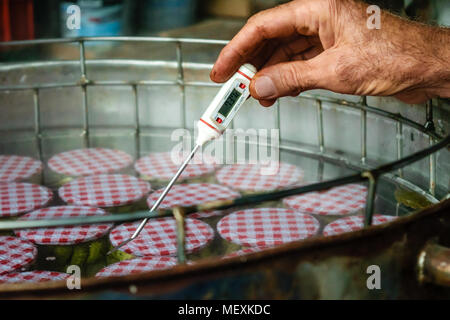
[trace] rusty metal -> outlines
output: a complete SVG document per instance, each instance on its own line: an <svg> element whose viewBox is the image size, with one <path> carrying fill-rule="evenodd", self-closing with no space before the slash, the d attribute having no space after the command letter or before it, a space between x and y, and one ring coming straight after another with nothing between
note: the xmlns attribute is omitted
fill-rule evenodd
<svg viewBox="0 0 450 320"><path fill-rule="evenodd" d="M431 280L441 285L445 275L431 276L440 273L431 266L436 266L437 260L426 260L441 255L434 247L427 247L431 237L440 245L448 245L450 225L449 210L449 199L439 203L435 196L436 178L438 167L436 152L449 145L450 136L443 137L445 131L436 132L430 124L434 124L431 101L427 106L425 125L400 114L369 106L366 97L357 102L305 92L300 99L315 101L317 105L317 150L300 145L293 146L289 141L282 141L280 149L318 158L320 175L322 180L325 162L344 164L358 173L297 188L279 191L264 195L255 195L221 203L207 204L203 206L225 209L240 205L244 206L294 194L320 190L347 183L370 181L365 224L370 226L373 213L376 184L382 175L426 197L433 205L419 212L386 225L370 227L360 231L327 238L319 237L289 244L250 255L228 259L204 259L189 265L181 265L172 269L110 279L83 279L81 292L74 292L67 290L64 282L57 283L0 285L0 296L11 298L24 297L94 297L99 298L132 296L128 289L131 284L137 289L137 295L144 297L165 298L399 298L450 297L449 289L430 285ZM187 89L218 86L209 82L189 77L181 48L185 44L225 45L226 41L192 39L103 37L92 39L86 38L51 40L19 41L0 45L32 45L74 43L79 46L79 66L81 77L72 82L67 81L31 84L0 84L0 92L9 91L33 90L35 117L34 134L38 148L39 158L43 158L41 143L48 133L42 133L39 93L50 88L81 88L84 146L89 146L94 134L93 125L89 121L92 110L88 104L86 88L98 86L127 86L132 89L136 114L133 134L136 145L136 154L140 155L140 139L149 133L141 130L138 97L138 89L153 86L178 86L182 93L181 105L182 127L187 127L186 111ZM175 67L175 80L148 79L144 80L94 80L87 77L86 69L95 65L85 57L85 44L90 41L165 43L175 45L176 61L162 61L167 66ZM331 104L358 111L361 116L361 148L356 161L348 154L334 153L333 146L325 137L327 125L325 116L326 108ZM368 151L370 137L367 133L370 116L394 123L397 135L396 152L397 160L380 165L371 161ZM404 179L403 170L409 164L429 156L429 180L426 192L422 187ZM429 145L404 158L403 149L408 146L402 135L411 128L427 137ZM382 273L382 290L369 290L366 285L367 275L366 271L369 264L379 265ZM42 69L55 61L45 62L33 62L33 66ZM277 128L281 127L280 112L278 108L275 123ZM187 214L202 206L182 209ZM166 211L152 214L159 216L173 214ZM398 170L401 178L393 176L393 170ZM418 281L417 270L421 270L422 278ZM104 60L113 65L118 61ZM182 219L178 219L180 231ZM183 237L179 239L179 249ZM417 265L418 260L425 264Z"/></svg>

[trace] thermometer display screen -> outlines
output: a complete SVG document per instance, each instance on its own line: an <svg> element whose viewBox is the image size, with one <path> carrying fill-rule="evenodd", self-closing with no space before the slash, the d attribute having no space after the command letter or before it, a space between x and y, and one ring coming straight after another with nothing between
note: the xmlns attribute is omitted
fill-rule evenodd
<svg viewBox="0 0 450 320"><path fill-rule="evenodd" d="M241 94L238 90L234 89L232 91L227 98L218 112L224 116L225 117L227 117L230 112L238 100L240 98Z"/></svg>

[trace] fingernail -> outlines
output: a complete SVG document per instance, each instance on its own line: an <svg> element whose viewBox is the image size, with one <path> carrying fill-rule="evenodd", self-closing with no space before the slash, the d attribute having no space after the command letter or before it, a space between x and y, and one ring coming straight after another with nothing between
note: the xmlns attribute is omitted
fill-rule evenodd
<svg viewBox="0 0 450 320"><path fill-rule="evenodd" d="M255 90L257 94L260 98L265 98L272 97L276 95L276 88L271 78L266 76L261 76L256 79L255 84Z"/></svg>

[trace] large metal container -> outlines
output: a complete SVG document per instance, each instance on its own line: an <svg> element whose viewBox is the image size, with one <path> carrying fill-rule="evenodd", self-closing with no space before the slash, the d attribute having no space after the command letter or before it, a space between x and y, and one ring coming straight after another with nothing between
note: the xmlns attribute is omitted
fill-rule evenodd
<svg viewBox="0 0 450 320"><path fill-rule="evenodd" d="M407 105L390 98L347 96L319 90L305 93L297 97L283 98L272 108L260 108L254 100L247 103L233 123L234 128L279 129L280 159L300 166L305 170L307 182L325 181L337 184L354 181L366 182L369 187L366 216L370 217L373 212L388 212L392 215L404 216L385 226L368 227L360 231L332 237L319 237L282 246L246 256L223 260L217 257L203 259L192 265L180 266L171 269L112 279L83 279L82 291L69 291L64 283L0 285L0 297L122 297L128 295L170 298L385 298L450 297L450 260L448 252L450 223L448 192L450 177L449 129L450 105L444 100L431 101L424 105ZM98 146L119 148L137 157L153 151L167 151L177 142L170 139L173 130L183 128L193 131L195 122L217 90L217 85L210 82L208 75L213 62L225 42L209 40L154 38L97 38L93 39L40 40L31 42L2 43L0 47L6 62L0 63L0 154L15 154L32 156L45 162L56 153L81 147ZM424 210L413 212L395 200L394 191L399 187L416 192L433 204ZM372 265L380 266L382 283L381 289L370 290L367 286L367 268ZM41 183L51 186L58 184L51 172L46 168ZM66 60L58 59L63 51ZM318 184L317 188L325 188L326 184Z"/></svg>

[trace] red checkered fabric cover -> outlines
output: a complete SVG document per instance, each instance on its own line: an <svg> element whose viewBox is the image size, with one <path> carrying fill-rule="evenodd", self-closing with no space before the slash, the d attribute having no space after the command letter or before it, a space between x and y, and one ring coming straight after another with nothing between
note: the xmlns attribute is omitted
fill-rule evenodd
<svg viewBox="0 0 450 320"><path fill-rule="evenodd" d="M134 259L121 261L117 263L108 266L100 270L96 275L96 277L106 277L121 276L145 272L156 270L166 269L175 266L177 263L177 259L172 257L165 256L161 257L157 256L148 256L146 257L136 258Z"/></svg>
<svg viewBox="0 0 450 320"><path fill-rule="evenodd" d="M51 157L48 163L49 168L58 173L70 176L80 176L95 175L115 172L128 166L131 165L133 160L131 156L124 152L119 150L106 149L102 148L89 148L87 149L80 149L64 152Z"/></svg>
<svg viewBox="0 0 450 320"><path fill-rule="evenodd" d="M219 182L234 189L244 191L266 191L280 188L297 183L303 179L303 170L293 165L285 163L279 163L277 173L268 175L262 174L264 166L257 164L237 164L226 166L217 171L216 176Z"/></svg>
<svg viewBox="0 0 450 320"><path fill-rule="evenodd" d="M283 200L284 204L289 207L305 213L310 213L324 215L343 215L357 212L365 207L367 191L365 186L358 184L349 184L337 187L324 191L318 192L311 192L296 196L288 197Z"/></svg>
<svg viewBox="0 0 450 320"><path fill-rule="evenodd" d="M148 194L151 190L150 184L135 177L127 175L115 174L113 175L102 175L79 178L59 188L58 193L62 200L69 204L89 206L100 207L112 207L130 204L139 200Z"/></svg>
<svg viewBox="0 0 450 320"><path fill-rule="evenodd" d="M172 160L170 152L165 152L163 153L153 153L139 159L135 164L136 171L141 175L147 178L157 180L170 180L175 174L184 160L182 156L175 162ZM194 158L185 169L179 179L186 179L201 176L213 172L218 166L215 159L210 157L204 156L199 153L200 157L196 156Z"/></svg>
<svg viewBox="0 0 450 320"><path fill-rule="evenodd" d="M230 199L236 198L240 196L239 193L235 192L224 186L214 184L202 183L196 183L194 184L184 184L174 185L161 204L159 208L163 209L176 207L177 206L187 206L201 204L210 201ZM190 214L189 217L194 218L205 218L221 214L221 211L215 211L201 212ZM154 192L148 197L147 202L148 206L151 208L163 191L163 188Z"/></svg>
<svg viewBox="0 0 450 320"><path fill-rule="evenodd" d="M330 223L325 227L323 231L323 235L328 236L335 235L347 232L355 231L363 228L364 222L364 216L350 216L336 220ZM381 215L377 214L373 216L373 225L377 225L391 221L398 217L393 216Z"/></svg>
<svg viewBox="0 0 450 320"><path fill-rule="evenodd" d="M174 218L159 218L157 219L150 219L138 237L123 247L124 251L137 256L154 256L175 255L177 251L176 228L176 223ZM188 218L185 221L185 230L186 252L189 253L197 250L205 246L208 242L212 240L214 236L214 232L208 224L199 220ZM132 223L125 223L113 229L110 234L110 240L114 247L130 238L137 228L140 223L139 221Z"/></svg>
<svg viewBox="0 0 450 320"><path fill-rule="evenodd" d="M217 229L220 235L225 239L240 245L247 246L268 247L277 245L310 237L317 233L319 229L319 222L311 216L297 212L291 209L275 208L260 208L256 209L250 209L237 211L225 217L218 222Z"/></svg>
<svg viewBox="0 0 450 320"><path fill-rule="evenodd" d="M35 259L37 254L37 250L35 246L30 242L26 240L10 236L0 236L0 275L8 273L25 267L32 263Z"/></svg>
<svg viewBox="0 0 450 320"><path fill-rule="evenodd" d="M21 183L14 182L10 183L0 183L0 218L5 217L11 217L46 206L53 196L52 192L48 189L42 186L26 183Z"/></svg>
<svg viewBox="0 0 450 320"><path fill-rule="evenodd" d="M13 155L0 155L0 182L8 182L19 181L28 179L34 175L40 173L43 167L42 163L38 160L28 157L19 156Z"/></svg>
<svg viewBox="0 0 450 320"><path fill-rule="evenodd" d="M41 228L17 230L15 232L17 236L27 239L37 244L50 245L70 245L94 240L103 236L112 228L113 224L104 223L102 224L95 224L75 226ZM74 217L101 215L108 215L103 209L88 207L64 206L58 207L51 207L38 210L26 214L18 219L23 220L41 220L60 219Z"/></svg>
<svg viewBox="0 0 450 320"><path fill-rule="evenodd" d="M31 271L27 272L23 272L11 273L5 274L0 276L0 283L16 283L27 282L34 283L39 282L54 281L63 280L67 279L70 275L69 274L51 271Z"/></svg>

